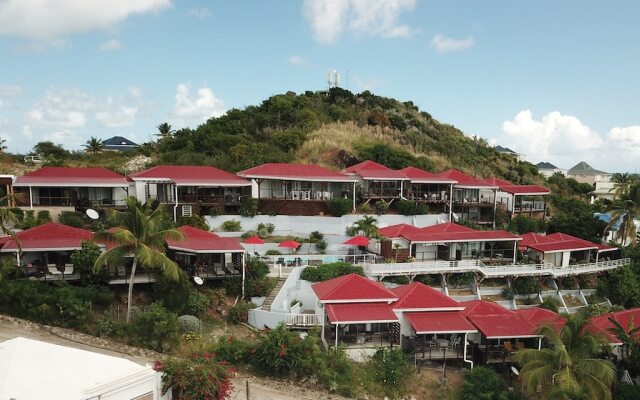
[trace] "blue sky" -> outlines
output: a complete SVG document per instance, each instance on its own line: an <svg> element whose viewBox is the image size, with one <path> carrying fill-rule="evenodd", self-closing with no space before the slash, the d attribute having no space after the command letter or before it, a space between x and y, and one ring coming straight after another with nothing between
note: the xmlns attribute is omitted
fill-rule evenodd
<svg viewBox="0 0 640 400"><path fill-rule="evenodd" d="M584 159L599 169L614 171L638 171L640 155L640 79L640 27L635 20L640 12L638 1L565 1L508 2L504 1L352 0L215 1L133 0L90 1L58 0L47 5L35 0L0 0L0 134L13 152L27 152L39 140L50 140L75 150L91 136L106 138L119 134L140 142L149 139L158 123L168 121L175 127L194 126L231 108L257 104L274 93L324 89L327 70L336 68L342 76L341 86L356 92L368 89L378 94L412 101L439 120L525 154L530 162L549 161L567 168Z"/></svg>

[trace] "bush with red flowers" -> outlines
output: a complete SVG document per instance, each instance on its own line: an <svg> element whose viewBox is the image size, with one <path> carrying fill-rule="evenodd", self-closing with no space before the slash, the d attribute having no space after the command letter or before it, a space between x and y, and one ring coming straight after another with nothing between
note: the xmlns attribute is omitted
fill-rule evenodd
<svg viewBox="0 0 640 400"><path fill-rule="evenodd" d="M157 360L154 366L154 370L163 372L163 395L171 388L174 399L187 400L221 400L228 399L233 388L230 377L233 372L226 362L217 361L215 354L205 353L201 354L194 354L191 359L184 359L168 358L161 362Z"/></svg>

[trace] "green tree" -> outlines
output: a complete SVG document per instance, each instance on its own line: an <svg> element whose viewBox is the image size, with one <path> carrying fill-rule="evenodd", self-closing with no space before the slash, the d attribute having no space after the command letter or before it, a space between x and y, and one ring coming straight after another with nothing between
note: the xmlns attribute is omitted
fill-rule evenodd
<svg viewBox="0 0 640 400"><path fill-rule="evenodd" d="M497 372L487 367L480 366L466 372L463 379L460 396L461 400L507 400L507 395L503 380Z"/></svg>
<svg viewBox="0 0 640 400"><path fill-rule="evenodd" d="M597 399L611 400L611 386L615 379L615 367L610 361L598 358L600 354L606 350L607 343L605 339L586 330L587 319L581 315L573 315L568 317L565 324L559 332L555 326L543 326L539 332L544 338L546 346L540 350L536 349L525 349L517 351L514 356L515 361L522 367L520 372L523 386L526 392L532 395L542 390L543 398L596 400Z"/></svg>
<svg viewBox="0 0 640 400"><path fill-rule="evenodd" d="M113 244L112 248L101 254L95 263L94 268L97 272L103 268L112 268L124 262L125 257L132 255L133 260L128 291L127 319L129 323L133 298L133 289L136 270L139 264L142 268L162 270L167 277L178 280L178 265L166 256L164 251L166 239L180 240L184 238L181 232L173 228L167 229L163 226L163 214L160 208L153 209L148 203L142 205L135 197L127 197L126 202L126 209L122 211L112 210L112 217L119 222L117 226L97 235L98 239Z"/></svg>
<svg viewBox="0 0 640 400"><path fill-rule="evenodd" d="M62 160L69 156L69 152L60 145L54 143L50 141L44 141L36 144L33 148L33 153L39 155L40 155L46 159L53 159Z"/></svg>
<svg viewBox="0 0 640 400"><path fill-rule="evenodd" d="M7 149L6 143L6 139L0 137L0 154L5 152Z"/></svg>
<svg viewBox="0 0 640 400"><path fill-rule="evenodd" d="M637 244L637 228L634 220L639 216L638 204L640 204L640 185L636 184L628 188L628 193L622 196L624 197L615 203L609 208L611 220L604 230L608 231L620 221L620 225L616 233L616 239L620 241L623 247L629 243L633 244Z"/></svg>
<svg viewBox="0 0 640 400"><path fill-rule="evenodd" d="M91 154L95 154L100 153L104 149L104 145L102 140L98 138L96 138L92 136L83 146L85 149L85 153Z"/></svg>
<svg viewBox="0 0 640 400"><path fill-rule="evenodd" d="M637 184L637 180L636 176L628 173L614 173L611 180L614 184L612 189L608 191L614 193L615 198L619 199L623 199L630 193L631 187Z"/></svg>
<svg viewBox="0 0 640 400"><path fill-rule="evenodd" d="M365 215L364 217L354 223L353 227L356 232L362 232L363 235L369 237L375 237L378 233L377 223L377 219L369 215Z"/></svg>
<svg viewBox="0 0 640 400"><path fill-rule="evenodd" d="M171 125L166 122L163 122L156 126L158 132L157 136L161 137L160 138L160 139L167 138L171 137L175 132L175 130L173 130Z"/></svg>
<svg viewBox="0 0 640 400"><path fill-rule="evenodd" d="M634 322L633 317L629 322L627 327L623 327L618 321L611 317L607 318L613 325L614 327L607 329L618 338L622 344L621 347L621 355L623 359L628 359L632 348L636 342L635 336L640 332L640 326L634 326Z"/></svg>
<svg viewBox="0 0 640 400"><path fill-rule="evenodd" d="M12 198L9 194L4 196L0 197L0 227L2 234L7 235L14 235L13 228L20 223L18 218L14 212L9 208L9 204Z"/></svg>

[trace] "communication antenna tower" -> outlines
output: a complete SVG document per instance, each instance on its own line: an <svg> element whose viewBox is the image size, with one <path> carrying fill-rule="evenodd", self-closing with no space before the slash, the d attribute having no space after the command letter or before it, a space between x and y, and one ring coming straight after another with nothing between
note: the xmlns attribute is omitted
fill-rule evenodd
<svg viewBox="0 0 640 400"><path fill-rule="evenodd" d="M329 71L327 74L327 81L328 87L329 89L340 86L340 75L338 71L334 69Z"/></svg>

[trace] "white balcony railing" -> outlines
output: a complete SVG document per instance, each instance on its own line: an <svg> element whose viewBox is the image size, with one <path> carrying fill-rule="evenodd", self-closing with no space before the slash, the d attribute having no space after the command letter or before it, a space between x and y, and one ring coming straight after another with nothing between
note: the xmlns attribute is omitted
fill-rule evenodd
<svg viewBox="0 0 640 400"><path fill-rule="evenodd" d="M539 264L512 264L496 266L489 266L478 260L444 261L439 260L427 262L372 264L365 265L365 272L371 276L387 276L431 274L446 273L473 272L479 273L487 277L500 277L512 275L525 276L535 276L548 275L554 277L597 272L613 269L630 263L630 258L610 260L559 267L549 263Z"/></svg>
<svg viewBox="0 0 640 400"><path fill-rule="evenodd" d="M285 324L288 326L295 326L302 327L317 326L321 325L322 321L322 315L314 314L285 314Z"/></svg>

